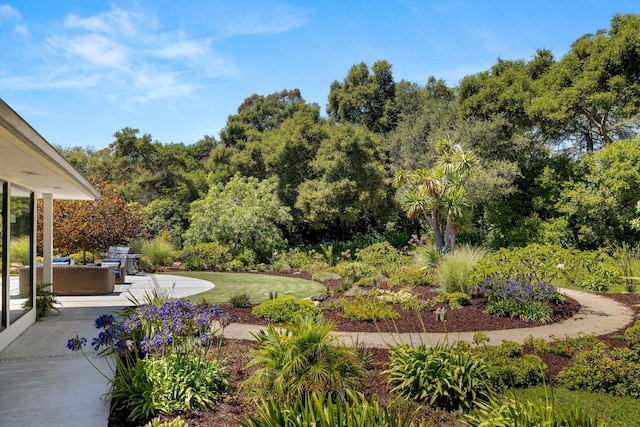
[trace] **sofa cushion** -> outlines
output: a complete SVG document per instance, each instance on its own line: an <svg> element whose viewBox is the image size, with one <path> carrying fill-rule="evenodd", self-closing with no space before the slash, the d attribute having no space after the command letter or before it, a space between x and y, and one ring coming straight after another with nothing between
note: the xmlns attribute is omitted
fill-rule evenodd
<svg viewBox="0 0 640 427"><path fill-rule="evenodd" d="M70 265L71 263L71 258L69 257L53 257L52 260L52 264L57 265Z"/></svg>

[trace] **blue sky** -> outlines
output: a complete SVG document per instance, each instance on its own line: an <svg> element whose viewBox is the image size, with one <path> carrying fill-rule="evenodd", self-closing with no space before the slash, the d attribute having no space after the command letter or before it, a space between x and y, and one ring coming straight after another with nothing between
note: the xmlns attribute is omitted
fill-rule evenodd
<svg viewBox="0 0 640 427"><path fill-rule="evenodd" d="M530 59L538 48L551 49L557 60L569 51L571 43L584 34L610 28L610 19L617 13L640 13L640 1L498 0L438 1L421 0L227 1L195 0L0 0L0 96L53 145L104 148L114 141L113 134L124 127L136 128L163 143L178 142L192 144L206 135L216 136L244 99L254 93L265 95L285 89L299 88L305 101L319 104L324 113L331 81L344 79L353 64L384 59L392 64L394 79L424 84L431 74L455 87L463 76L486 70L499 59Z"/></svg>

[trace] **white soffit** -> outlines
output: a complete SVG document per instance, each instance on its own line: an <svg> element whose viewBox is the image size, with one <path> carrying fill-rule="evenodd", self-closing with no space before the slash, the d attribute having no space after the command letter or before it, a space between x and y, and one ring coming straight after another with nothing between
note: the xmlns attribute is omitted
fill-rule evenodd
<svg viewBox="0 0 640 427"><path fill-rule="evenodd" d="M99 198L99 194L91 184L84 178L37 132L0 98L0 178L34 191L40 196L47 193L57 199L78 200L91 200Z"/></svg>

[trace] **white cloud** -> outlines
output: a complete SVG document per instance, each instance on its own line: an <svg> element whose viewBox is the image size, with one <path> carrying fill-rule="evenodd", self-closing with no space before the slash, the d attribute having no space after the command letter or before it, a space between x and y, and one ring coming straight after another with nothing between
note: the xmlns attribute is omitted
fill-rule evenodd
<svg viewBox="0 0 640 427"><path fill-rule="evenodd" d="M0 19L4 19L15 18L19 19L22 17L21 16L20 12L16 9L9 5L3 5L1 6L0 7Z"/></svg>
<svg viewBox="0 0 640 427"><path fill-rule="evenodd" d="M19 24L14 27L14 32L20 35L25 36L29 35L29 31L26 25L22 24Z"/></svg>
<svg viewBox="0 0 640 427"><path fill-rule="evenodd" d="M209 52L210 39L202 41L180 41L168 44L158 50L157 55L162 58L170 59L183 58L194 58L207 56Z"/></svg>
<svg viewBox="0 0 640 427"><path fill-rule="evenodd" d="M135 32L135 26L132 22L132 17L129 12L119 9L115 9L108 12L104 12L97 15L84 18L79 17L74 14L70 14L65 18L64 27L68 29L79 29L94 32L98 32L108 34L124 33L129 34Z"/></svg>
<svg viewBox="0 0 640 427"><path fill-rule="evenodd" d="M100 34L88 34L75 37L53 37L47 40L48 44L54 49L65 53L74 60L79 60L84 63L99 67L116 68L125 68L128 61L128 48L115 41Z"/></svg>

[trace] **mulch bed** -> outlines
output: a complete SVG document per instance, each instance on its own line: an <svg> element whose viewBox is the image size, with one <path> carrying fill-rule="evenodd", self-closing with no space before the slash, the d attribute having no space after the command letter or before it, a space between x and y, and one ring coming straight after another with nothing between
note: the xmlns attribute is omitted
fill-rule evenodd
<svg viewBox="0 0 640 427"><path fill-rule="evenodd" d="M245 398L243 391L237 386L252 373L244 367L249 360L253 342L244 340L234 340L225 338L221 347L221 356L224 360L233 390L211 410L181 414L182 419L188 422L189 426L225 427L238 425L235 420L242 417L245 411L255 412L253 404ZM540 326L515 319L501 318L484 314L481 309L486 300L474 297L472 305L455 310L443 305L447 310L446 333L487 330L499 330ZM388 357L388 351L384 349L367 349L371 354L373 361L370 372L362 383L362 392L383 402L393 398L381 372ZM444 323L435 321L434 313L422 313L419 319L415 313L399 311L403 315L392 322L393 332L445 332ZM323 314L334 321L338 331L359 332L378 332L382 325L369 322L354 322L345 318L337 312L325 312ZM267 325L265 320L254 316L251 312L252 308L236 308L226 305L222 308L232 315L233 322L250 324ZM433 421L432 426L447 427L460 425L451 414L441 411L425 409L420 416ZM632 309L634 313L634 321L640 318L640 294L602 294ZM553 321L557 322L573 316L581 309L575 300L567 298L566 304L553 306ZM569 362L569 358L552 354L542 355L543 360L549 367L549 376L552 384L555 377ZM633 322L620 330L599 338L603 339L613 346L625 346L626 342L618 338L628 326L632 326ZM126 414L115 414L109 421L109 427L126 427L135 426L140 424L126 422ZM425 300L437 295L430 287L416 287L413 292L419 292ZM325 286L336 287L338 282L326 282ZM310 278L304 273L297 273L295 277ZM169 420L173 417L162 416L162 420Z"/></svg>

